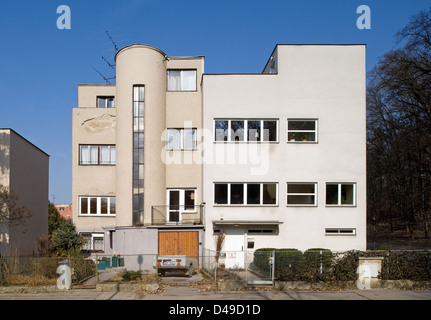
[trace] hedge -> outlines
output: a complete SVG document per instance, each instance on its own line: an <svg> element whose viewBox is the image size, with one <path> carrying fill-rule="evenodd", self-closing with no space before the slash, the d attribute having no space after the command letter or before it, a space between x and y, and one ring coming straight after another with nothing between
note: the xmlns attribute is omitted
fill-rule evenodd
<svg viewBox="0 0 431 320"><path fill-rule="evenodd" d="M357 271L359 257L371 257L376 256L383 257L382 268L379 278L383 280L396 280L431 281L431 252L425 251L362 251L354 250L338 253L333 253L330 249L317 248L309 249L303 252L297 249L286 249L265 248L255 250L253 264L258 271L266 273L272 271L267 259L272 256L272 252L275 252L275 268L274 273L275 279L283 281L302 281L313 282L322 281L326 282L331 281L356 281L358 276Z"/></svg>

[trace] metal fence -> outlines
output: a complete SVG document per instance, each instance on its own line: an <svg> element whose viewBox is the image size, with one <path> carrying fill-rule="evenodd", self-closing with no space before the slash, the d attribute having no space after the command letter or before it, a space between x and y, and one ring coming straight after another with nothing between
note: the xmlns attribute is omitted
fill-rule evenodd
<svg viewBox="0 0 431 320"><path fill-rule="evenodd" d="M384 280L397 280L402 279L418 281L431 281L431 251L425 250L389 250L333 252L324 249L308 250L304 252L295 249L279 250L270 250L240 251L222 253L218 255L213 251L206 250L203 267L216 279L220 278L222 273L226 279L226 274L230 274L232 279L241 279L246 285L274 285L274 281L304 281L309 282L356 281L358 277L360 259L373 259L377 258L381 261L381 269L377 277Z"/></svg>

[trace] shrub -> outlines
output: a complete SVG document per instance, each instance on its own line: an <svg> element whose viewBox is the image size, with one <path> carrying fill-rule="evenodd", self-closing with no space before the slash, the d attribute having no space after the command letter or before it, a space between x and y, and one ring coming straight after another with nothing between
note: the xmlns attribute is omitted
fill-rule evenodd
<svg viewBox="0 0 431 320"><path fill-rule="evenodd" d="M141 278L142 274L142 271L140 270L136 271L132 270L124 270L121 274L122 277L124 281L133 281Z"/></svg>
<svg viewBox="0 0 431 320"><path fill-rule="evenodd" d="M304 267L302 271L303 273L303 280L311 282L320 281L327 281L331 279L334 262L334 256L330 249L316 248L312 248L314 249L309 249L304 252Z"/></svg>

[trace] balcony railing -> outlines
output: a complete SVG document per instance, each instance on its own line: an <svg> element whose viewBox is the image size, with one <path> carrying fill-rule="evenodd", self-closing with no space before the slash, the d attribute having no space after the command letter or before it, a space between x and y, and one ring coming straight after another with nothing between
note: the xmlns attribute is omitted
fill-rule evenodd
<svg viewBox="0 0 431 320"><path fill-rule="evenodd" d="M184 226L199 225L203 225L203 219L204 205L157 205L152 207L152 216L151 225L155 226L158 225L173 225Z"/></svg>

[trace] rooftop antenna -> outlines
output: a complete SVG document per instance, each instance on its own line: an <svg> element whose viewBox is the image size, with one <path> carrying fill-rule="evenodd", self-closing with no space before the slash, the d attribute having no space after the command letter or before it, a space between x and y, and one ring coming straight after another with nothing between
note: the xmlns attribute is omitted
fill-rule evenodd
<svg viewBox="0 0 431 320"><path fill-rule="evenodd" d="M104 79L106 83L111 84L111 80L113 80L117 77L107 77L105 76L99 71L95 68L93 67L94 70ZM115 50L115 52L118 52L118 47L109 33L109 31L105 31L106 35L107 35L114 46ZM102 58L107 64L107 65L115 71L115 64L111 64L103 55Z"/></svg>
<svg viewBox="0 0 431 320"><path fill-rule="evenodd" d="M111 41L114 46L116 52L118 52L118 48L116 44L113 40L108 31L105 31Z"/></svg>
<svg viewBox="0 0 431 320"><path fill-rule="evenodd" d="M106 77L100 72L95 68L93 67L94 70L104 79L106 83L111 84L111 83L110 79L111 80L115 79L115 76L113 77L108 78Z"/></svg>

